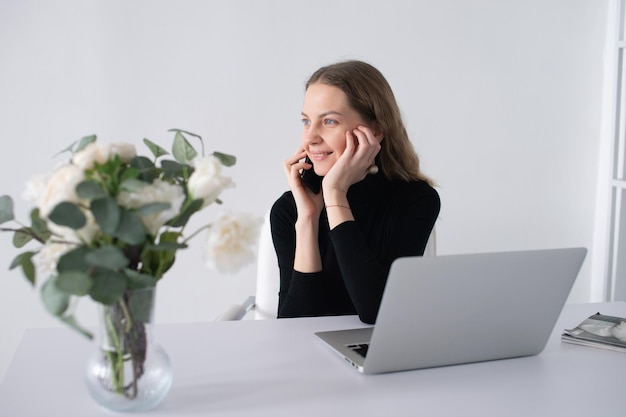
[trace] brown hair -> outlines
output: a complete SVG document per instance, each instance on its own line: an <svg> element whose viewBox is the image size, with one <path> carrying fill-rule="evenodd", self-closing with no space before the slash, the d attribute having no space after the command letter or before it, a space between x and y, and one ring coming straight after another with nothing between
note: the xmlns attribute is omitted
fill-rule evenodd
<svg viewBox="0 0 626 417"><path fill-rule="evenodd" d="M320 68L310 77L306 84L307 89L311 84L318 83L334 86L339 88L347 95L350 106L361 115L366 122L377 124L382 130L384 137L381 143L381 150L379 154L380 167L384 175L390 179L400 179L405 181L422 180L432 185L432 181L421 172L419 158L413 146L408 137L397 102L390 86L385 78L374 66L361 61L351 60L337 63Z"/></svg>

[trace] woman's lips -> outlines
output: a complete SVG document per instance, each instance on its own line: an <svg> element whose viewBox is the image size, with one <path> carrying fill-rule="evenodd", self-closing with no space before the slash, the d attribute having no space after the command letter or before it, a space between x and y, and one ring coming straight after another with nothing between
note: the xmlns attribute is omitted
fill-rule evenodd
<svg viewBox="0 0 626 417"><path fill-rule="evenodd" d="M320 161L324 159L329 155L333 153L331 152L311 152L310 154L310 158L314 161Z"/></svg>

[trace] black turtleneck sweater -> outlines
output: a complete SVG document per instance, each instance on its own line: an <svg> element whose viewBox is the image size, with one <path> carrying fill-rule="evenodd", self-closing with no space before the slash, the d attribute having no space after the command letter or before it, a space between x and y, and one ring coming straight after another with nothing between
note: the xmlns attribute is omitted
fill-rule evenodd
<svg viewBox="0 0 626 417"><path fill-rule="evenodd" d="M319 228L319 244L322 262L322 271L313 273L302 273L294 270L296 206L291 192L285 192L273 205L270 215L271 230L280 270L280 287L278 313L279 318L292 317L358 314L361 321L374 324L392 261L400 257L423 255L430 234L440 209L440 200L436 190L423 181L411 182L389 181L380 173L369 176L349 189L347 197L355 220L343 223L330 231L325 209L321 212Z"/></svg>

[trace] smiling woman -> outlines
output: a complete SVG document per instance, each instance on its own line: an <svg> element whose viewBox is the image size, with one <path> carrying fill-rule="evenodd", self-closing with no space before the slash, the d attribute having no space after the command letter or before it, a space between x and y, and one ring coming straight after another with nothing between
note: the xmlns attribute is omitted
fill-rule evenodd
<svg viewBox="0 0 626 417"><path fill-rule="evenodd" d="M367 324L375 321L391 264L398 257L422 255L440 208L440 201L430 179L421 173L418 157L408 137L393 92L384 77L376 68L362 61L347 61L320 68L307 81L302 114L303 130L300 148L283 163L290 189L273 204L270 216L272 234L280 269L279 317L356 314ZM314 171L321 181L320 193L303 185L302 172Z"/></svg>

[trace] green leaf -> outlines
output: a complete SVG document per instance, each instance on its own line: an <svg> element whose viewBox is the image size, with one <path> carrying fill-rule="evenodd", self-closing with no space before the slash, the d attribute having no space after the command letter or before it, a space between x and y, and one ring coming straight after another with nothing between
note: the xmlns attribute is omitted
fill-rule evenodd
<svg viewBox="0 0 626 417"><path fill-rule="evenodd" d="M132 212L123 208L120 208L121 214L120 221L117 229L113 234L113 236L118 238L124 242L133 245L138 245L143 243L148 232L144 226L139 216Z"/></svg>
<svg viewBox="0 0 626 417"><path fill-rule="evenodd" d="M101 185L101 184L96 181L92 180L87 180L78 184L76 188L76 193L80 198L85 199L91 200L107 196L106 192Z"/></svg>
<svg viewBox="0 0 626 417"><path fill-rule="evenodd" d="M16 248L20 248L24 246L33 239L32 232L29 228L21 228L16 230L13 237L13 244Z"/></svg>
<svg viewBox="0 0 626 417"><path fill-rule="evenodd" d="M81 326L79 325L77 321L73 315L68 315L70 316L66 316L60 317L60 320L73 329L77 331L89 339L93 339L93 334Z"/></svg>
<svg viewBox="0 0 626 417"><path fill-rule="evenodd" d="M70 300L70 296L61 290L56 285L56 277L51 277L42 287L41 294L43 303L47 311L54 316L61 316L68 308Z"/></svg>
<svg viewBox="0 0 626 417"><path fill-rule="evenodd" d="M111 305L123 295L127 287L126 282L126 277L124 273L103 269L97 269L93 276L93 285L90 291L91 298L96 301L106 305Z"/></svg>
<svg viewBox="0 0 626 417"><path fill-rule="evenodd" d="M32 261L32 258L35 254L35 252L29 251L23 253L19 255L14 258L10 265L9 270L11 270L19 266L22 268L23 273L29 282L33 285L35 284L36 276L36 272L34 264Z"/></svg>
<svg viewBox="0 0 626 417"><path fill-rule="evenodd" d="M194 169L189 165L179 163L175 161L169 160L161 160L161 166L163 170L163 174L165 179L171 178L188 177L193 173Z"/></svg>
<svg viewBox="0 0 626 417"><path fill-rule="evenodd" d="M203 199L195 199L190 204L185 207L183 212L178 215L178 216L167 223L169 226L176 227L181 227L185 225L193 214L202 208L203 203Z"/></svg>
<svg viewBox="0 0 626 417"><path fill-rule="evenodd" d="M135 192L145 187L150 184L146 182L136 178L130 178L121 182L120 187L122 190L130 192Z"/></svg>
<svg viewBox="0 0 626 417"><path fill-rule="evenodd" d="M95 134L93 135L86 136L80 139L77 144L73 148L71 152L76 153L82 150L88 145L93 142L97 141L97 137Z"/></svg>
<svg viewBox="0 0 626 417"><path fill-rule="evenodd" d="M154 295L154 291L135 291L130 294L128 302L128 306L131 313L135 320L139 322L146 323L150 322L154 303L153 299Z"/></svg>
<svg viewBox="0 0 626 417"><path fill-rule="evenodd" d="M7 195L2 195L4 196L0 196L0 224L1 224L14 219L14 214L13 210L14 206L13 201L11 197Z"/></svg>
<svg viewBox="0 0 626 417"><path fill-rule="evenodd" d="M215 151L214 153L213 151L213 156L217 157L223 165L228 167L233 166L235 165L237 160L235 156Z"/></svg>
<svg viewBox="0 0 626 417"><path fill-rule="evenodd" d="M156 169L154 164L151 160L147 158L142 156L138 156L131 161L131 166L138 171L137 179L138 178L148 183L152 183L160 174L160 170Z"/></svg>
<svg viewBox="0 0 626 417"><path fill-rule="evenodd" d="M127 269L123 272L125 272L127 279L128 289L133 290L146 288L153 287L157 281L155 277L151 275L147 274L140 273L134 270Z"/></svg>
<svg viewBox="0 0 626 417"><path fill-rule="evenodd" d="M146 138L144 138L143 141L152 153L156 159L162 156L170 154L165 149L154 143Z"/></svg>
<svg viewBox="0 0 626 417"><path fill-rule="evenodd" d="M129 260L125 257L123 252L115 246L110 245L108 246L104 246L90 251L86 256L85 261L94 266L112 270L124 268L129 265Z"/></svg>
<svg viewBox="0 0 626 417"><path fill-rule="evenodd" d="M106 198L97 199L92 201L90 207L96 221L102 231L107 234L113 234L117 229L119 225L121 217L121 212L116 200L112 197L104 197Z"/></svg>
<svg viewBox="0 0 626 417"><path fill-rule="evenodd" d="M90 251L90 249L86 247L80 246L75 249L70 251L66 253L60 257L57 263L57 272L62 273L69 271L76 271L80 272L89 270L90 264L86 262L85 258Z"/></svg>
<svg viewBox="0 0 626 417"><path fill-rule="evenodd" d="M180 129L172 128L167 131L181 133L198 138L201 142L202 141L202 137L197 134L184 130Z"/></svg>
<svg viewBox="0 0 626 417"><path fill-rule="evenodd" d="M56 284L57 288L66 293L79 296L88 295L93 283L88 273L76 271L62 272L56 278Z"/></svg>
<svg viewBox="0 0 626 417"><path fill-rule="evenodd" d="M51 235L51 233L48 228L46 221L41 218L39 213L39 209L35 208L35 209L31 210L30 216L31 220L31 229L35 234L41 242L47 241Z"/></svg>
<svg viewBox="0 0 626 417"><path fill-rule="evenodd" d="M58 225L68 227L72 229L77 230L85 226L86 222L86 218L78 206L69 202L62 202L55 206L49 216L49 219Z"/></svg>
<svg viewBox="0 0 626 417"><path fill-rule="evenodd" d="M177 131L175 137L172 149L172 153L175 159L182 164L186 164L190 161L194 159L198 154L196 151L182 134L180 131Z"/></svg>
<svg viewBox="0 0 626 417"><path fill-rule="evenodd" d="M82 138L78 141L73 142L72 144L58 153L57 155L67 152L76 153L83 149L90 143L95 142L97 138L96 135L89 135L91 136L86 136Z"/></svg>
<svg viewBox="0 0 626 417"><path fill-rule="evenodd" d="M164 202L156 202L152 203L146 204L137 209L137 214L141 216L149 216L161 212L170 208L172 204Z"/></svg>

